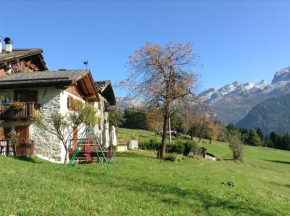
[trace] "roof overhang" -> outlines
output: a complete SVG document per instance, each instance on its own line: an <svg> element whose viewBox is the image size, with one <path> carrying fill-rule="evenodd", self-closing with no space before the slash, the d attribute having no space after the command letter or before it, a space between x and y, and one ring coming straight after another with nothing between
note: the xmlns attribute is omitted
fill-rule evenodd
<svg viewBox="0 0 290 216"><path fill-rule="evenodd" d="M109 103L111 105L116 105L116 101L114 92L113 88L111 84L111 81L107 80L105 81L99 81L95 82L95 87L99 94L103 96Z"/></svg>
<svg viewBox="0 0 290 216"><path fill-rule="evenodd" d="M99 96L95 88L93 79L91 74L89 70L88 69L87 73L83 74L82 76L77 79L76 80L73 84L73 85L77 85L80 89L82 91L83 97L86 101L93 102L99 102L100 100Z"/></svg>

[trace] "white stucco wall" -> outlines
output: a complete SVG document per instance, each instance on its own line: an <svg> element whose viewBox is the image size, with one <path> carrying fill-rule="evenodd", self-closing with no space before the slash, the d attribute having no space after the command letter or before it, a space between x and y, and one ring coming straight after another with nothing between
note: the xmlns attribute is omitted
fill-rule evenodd
<svg viewBox="0 0 290 216"><path fill-rule="evenodd" d="M100 124L96 125L95 129L97 132L97 134L102 142L103 145L103 139L104 125L106 121L108 124L108 112L105 112L105 109L104 104L108 102L107 101L103 96L99 94L100 101L101 102L97 104L99 105L94 105L98 108L97 112L97 116L99 119L99 123Z"/></svg>

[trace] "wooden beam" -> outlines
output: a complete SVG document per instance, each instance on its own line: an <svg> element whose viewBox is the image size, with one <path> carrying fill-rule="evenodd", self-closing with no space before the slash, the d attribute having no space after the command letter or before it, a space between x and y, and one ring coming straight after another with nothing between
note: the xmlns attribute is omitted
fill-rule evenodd
<svg viewBox="0 0 290 216"><path fill-rule="evenodd" d="M2 64L1 62L0 67L6 67L7 65L7 63L5 62L3 63Z"/></svg>
<svg viewBox="0 0 290 216"><path fill-rule="evenodd" d="M92 94L84 96L85 99L95 99L96 97L96 95Z"/></svg>
<svg viewBox="0 0 290 216"><path fill-rule="evenodd" d="M88 92L84 82L83 79L79 80L78 83L80 85L78 85L81 89L84 95L86 95L90 92Z"/></svg>

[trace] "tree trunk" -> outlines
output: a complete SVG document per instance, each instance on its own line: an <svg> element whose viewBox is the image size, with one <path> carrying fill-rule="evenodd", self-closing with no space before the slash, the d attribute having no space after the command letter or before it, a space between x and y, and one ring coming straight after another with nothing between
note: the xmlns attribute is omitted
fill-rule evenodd
<svg viewBox="0 0 290 216"><path fill-rule="evenodd" d="M164 158L166 154L165 149L166 151L166 145L167 131L168 117L167 113L165 113L164 118L163 128L162 139L161 145L159 149L159 155L160 159L163 159Z"/></svg>
<svg viewBox="0 0 290 216"><path fill-rule="evenodd" d="M193 127L191 127L191 140L193 140Z"/></svg>
<svg viewBox="0 0 290 216"><path fill-rule="evenodd" d="M68 164L68 150L66 148L65 153L64 164Z"/></svg>

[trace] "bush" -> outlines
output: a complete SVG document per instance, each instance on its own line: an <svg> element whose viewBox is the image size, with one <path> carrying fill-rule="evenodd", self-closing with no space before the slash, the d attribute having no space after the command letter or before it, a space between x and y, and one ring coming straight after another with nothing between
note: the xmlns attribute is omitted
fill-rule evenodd
<svg viewBox="0 0 290 216"><path fill-rule="evenodd" d="M160 143L155 139L150 139L148 147L148 149L153 150L158 150L160 145Z"/></svg>
<svg viewBox="0 0 290 216"><path fill-rule="evenodd" d="M192 141L187 141L183 144L184 146L183 155L188 156L190 152L197 148L198 147L196 143Z"/></svg>
<svg viewBox="0 0 290 216"><path fill-rule="evenodd" d="M147 142L143 140L142 140L138 142L138 145L139 149L147 150Z"/></svg>
<svg viewBox="0 0 290 216"><path fill-rule="evenodd" d="M171 146L170 153L173 153L182 154L184 150L184 145L182 141L177 141L176 143Z"/></svg>
<svg viewBox="0 0 290 216"><path fill-rule="evenodd" d="M175 162L176 160L176 156L172 154L171 154L166 157L165 158L166 162L167 161Z"/></svg>
<svg viewBox="0 0 290 216"><path fill-rule="evenodd" d="M140 141L139 144L139 148L145 150L158 150L158 149L160 145L160 143L155 139L151 139L148 141Z"/></svg>
<svg viewBox="0 0 290 216"><path fill-rule="evenodd" d="M233 158L236 160L242 160L243 158L244 144L238 134L233 134L228 138L229 140L229 146L233 154Z"/></svg>

